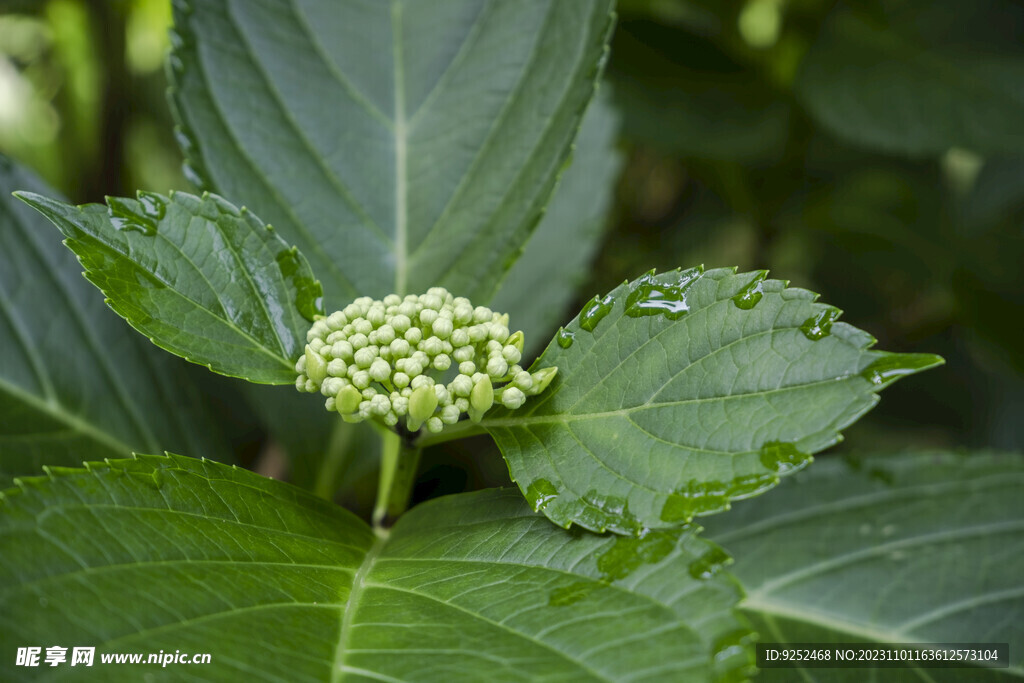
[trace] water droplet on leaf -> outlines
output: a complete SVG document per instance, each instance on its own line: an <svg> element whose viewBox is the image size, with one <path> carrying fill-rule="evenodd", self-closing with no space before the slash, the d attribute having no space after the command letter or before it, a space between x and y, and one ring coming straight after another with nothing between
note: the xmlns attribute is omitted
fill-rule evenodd
<svg viewBox="0 0 1024 683"><path fill-rule="evenodd" d="M702 482L694 479L670 494L660 513L660 520L667 522L689 522L694 516L727 509L729 505L728 500L728 487L724 482L716 481Z"/></svg>
<svg viewBox="0 0 1024 683"><path fill-rule="evenodd" d="M666 281L666 276L656 277L653 270L640 278L633 284L626 300L625 309L626 314L632 317L663 315L672 321L682 317L689 309L686 297L686 290L703 274L700 268L681 271L675 281Z"/></svg>
<svg viewBox="0 0 1024 683"><path fill-rule="evenodd" d="M822 310L805 320L800 329L804 336L813 341L817 341L831 334L832 325L839 315L840 311L835 308L829 307Z"/></svg>
<svg viewBox="0 0 1024 683"><path fill-rule="evenodd" d="M559 492L549 480L543 479L538 479L531 483L526 489L525 496L532 509L536 512L541 510L552 500L557 497Z"/></svg>
<svg viewBox="0 0 1024 683"><path fill-rule="evenodd" d="M763 466L770 470L779 474L787 474L801 469L813 461L813 456L800 452L793 443L775 441L763 444L760 451L760 460Z"/></svg>
<svg viewBox="0 0 1024 683"><path fill-rule="evenodd" d="M860 376L880 388L887 386L901 377L944 363L941 357L930 354L884 354L861 371Z"/></svg>
<svg viewBox="0 0 1024 683"><path fill-rule="evenodd" d="M768 271L759 271L751 281L732 298L733 303L742 310L750 310L760 302L763 297L763 283Z"/></svg>
<svg viewBox="0 0 1024 683"><path fill-rule="evenodd" d="M731 562L732 558L723 550L717 546L712 548L706 553L689 564L689 572L692 577L699 580L705 580L711 578Z"/></svg>
<svg viewBox="0 0 1024 683"><path fill-rule="evenodd" d="M571 347L575 338L575 333L572 332L564 328L560 328L556 338L558 345L565 350Z"/></svg>
<svg viewBox="0 0 1024 683"><path fill-rule="evenodd" d="M584 331L593 332L599 322L611 312L614 304L614 298L609 294L602 297L596 296L589 302L584 307L580 315L580 326Z"/></svg>

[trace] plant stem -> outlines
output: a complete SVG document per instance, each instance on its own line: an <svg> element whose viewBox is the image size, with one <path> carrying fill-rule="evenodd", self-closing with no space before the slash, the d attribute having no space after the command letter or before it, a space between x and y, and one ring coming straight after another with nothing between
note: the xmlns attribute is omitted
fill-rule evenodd
<svg viewBox="0 0 1024 683"><path fill-rule="evenodd" d="M421 448L409 443L398 434L388 431L382 437L382 454L378 493L373 515L373 525L378 529L388 527L406 510L420 459Z"/></svg>

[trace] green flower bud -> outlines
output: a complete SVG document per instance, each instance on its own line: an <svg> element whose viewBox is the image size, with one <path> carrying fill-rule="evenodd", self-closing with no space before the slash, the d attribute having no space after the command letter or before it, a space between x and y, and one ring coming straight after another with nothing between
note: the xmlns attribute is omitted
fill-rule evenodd
<svg viewBox="0 0 1024 683"><path fill-rule="evenodd" d="M380 359L378 359L373 362L368 371L371 378L379 382L383 382L389 378L391 374L391 368L387 361Z"/></svg>
<svg viewBox="0 0 1024 683"><path fill-rule="evenodd" d="M422 330L417 327L412 327L405 332L404 338L411 344L418 344L422 339Z"/></svg>
<svg viewBox="0 0 1024 683"><path fill-rule="evenodd" d="M424 309L421 313L421 320L423 314L429 310L433 310L435 313L440 310L443 304L443 300L440 296L428 292L428 293L420 297L420 303L423 305Z"/></svg>
<svg viewBox="0 0 1024 683"><path fill-rule="evenodd" d="M470 407L470 403L468 398L459 398L454 401L453 405L458 408L460 413L465 413L469 411Z"/></svg>
<svg viewBox="0 0 1024 683"><path fill-rule="evenodd" d="M487 364L487 374L492 378L497 380L507 374L508 370L508 365L502 357L498 356L490 358Z"/></svg>
<svg viewBox="0 0 1024 683"><path fill-rule="evenodd" d="M391 403L388 397L383 395L378 394L371 399L371 413L376 416L382 417L391 411Z"/></svg>
<svg viewBox="0 0 1024 683"><path fill-rule="evenodd" d="M344 414L351 414L357 411L362 400L362 396L358 390L350 385L342 389L337 396L336 406L339 413Z"/></svg>
<svg viewBox="0 0 1024 683"><path fill-rule="evenodd" d="M345 380L337 377L327 377L321 385L320 390L324 396L335 396L349 383Z"/></svg>
<svg viewBox="0 0 1024 683"><path fill-rule="evenodd" d="M455 424L459 419L461 412L457 406L453 405L449 405L442 408L440 418L443 423L447 425Z"/></svg>
<svg viewBox="0 0 1024 683"><path fill-rule="evenodd" d="M391 319L391 326L397 334L402 335L411 327L411 321L410 317L403 314L398 314Z"/></svg>
<svg viewBox="0 0 1024 683"><path fill-rule="evenodd" d="M419 310L415 302L407 300L398 306L398 313L409 320L415 317Z"/></svg>
<svg viewBox="0 0 1024 683"><path fill-rule="evenodd" d="M337 311L326 318L327 327L332 330L340 330L348 323L348 319L343 312Z"/></svg>
<svg viewBox="0 0 1024 683"><path fill-rule="evenodd" d="M339 358L348 361L352 360L354 355L354 349L351 343L346 340L335 342L332 346L331 352L333 357L337 359Z"/></svg>
<svg viewBox="0 0 1024 683"><path fill-rule="evenodd" d="M526 399L525 393L513 386L514 387L507 387L502 391L501 400L503 406L508 409L514 410L522 406Z"/></svg>
<svg viewBox="0 0 1024 683"><path fill-rule="evenodd" d="M382 420L386 426L393 427L398 423L399 419L398 415L392 410L387 412L383 417Z"/></svg>
<svg viewBox="0 0 1024 683"><path fill-rule="evenodd" d="M435 336L431 336L420 343L418 347L419 349L430 357L436 356L442 352L443 346L442 340Z"/></svg>
<svg viewBox="0 0 1024 683"><path fill-rule="evenodd" d="M474 322L479 323L490 322L493 314L490 309L482 306L474 308L473 317Z"/></svg>
<svg viewBox="0 0 1024 683"><path fill-rule="evenodd" d="M434 433L438 433L442 431L444 425L442 420L438 417L431 417L427 422L427 428L429 432Z"/></svg>
<svg viewBox="0 0 1024 683"><path fill-rule="evenodd" d="M489 378L485 377L476 382L470 396L470 409L469 414L472 421L477 422L481 420L484 413L492 407L494 400L493 386Z"/></svg>
<svg viewBox="0 0 1024 683"><path fill-rule="evenodd" d="M346 375L347 369L347 365L343 359L336 358L327 363L327 374L334 377L342 377Z"/></svg>
<svg viewBox="0 0 1024 683"><path fill-rule="evenodd" d="M473 309L471 305L458 303L454 306L453 315L453 320L461 325L465 325L469 323L473 320Z"/></svg>
<svg viewBox="0 0 1024 683"><path fill-rule="evenodd" d="M504 342L509 336L509 330L505 325L499 324L494 324L490 330L490 338L499 342Z"/></svg>
<svg viewBox="0 0 1024 683"><path fill-rule="evenodd" d="M459 364L459 373L463 375L472 376L476 371L476 365L471 361L465 361Z"/></svg>
<svg viewBox="0 0 1024 683"><path fill-rule="evenodd" d="M352 375L352 382L359 390L365 389L369 386L371 379L368 372L364 370L359 370Z"/></svg>
<svg viewBox="0 0 1024 683"><path fill-rule="evenodd" d="M397 415L402 416L406 415L408 412L409 398L404 396L400 396L392 398L392 409Z"/></svg>
<svg viewBox="0 0 1024 683"><path fill-rule="evenodd" d="M511 335L506 341L506 344L515 347L521 354L523 350L525 342L525 334L520 330Z"/></svg>
<svg viewBox="0 0 1024 683"><path fill-rule="evenodd" d="M408 375L403 372L396 372L393 377L393 381L394 385L400 389L405 387L409 385L410 379Z"/></svg>
<svg viewBox="0 0 1024 683"><path fill-rule="evenodd" d="M410 431L415 431L419 429L423 422L430 418L437 406L438 401L432 387L422 386L414 390L409 400L408 413L408 427Z"/></svg>
<svg viewBox="0 0 1024 683"><path fill-rule="evenodd" d="M434 384L434 380L430 377L425 375L419 375L412 378L411 382L411 386L414 391L422 387L432 388Z"/></svg>
<svg viewBox="0 0 1024 683"><path fill-rule="evenodd" d="M354 350L358 350L368 346L369 343L366 335L358 332L349 337L349 342Z"/></svg>
<svg viewBox="0 0 1024 683"><path fill-rule="evenodd" d="M410 343L406 339L402 338L400 339L396 339L390 343L390 350L393 357L398 358L402 358L407 357L411 349Z"/></svg>
<svg viewBox="0 0 1024 683"><path fill-rule="evenodd" d="M336 398L333 396L328 396L325 401L325 409L329 412L334 412L336 409Z"/></svg>
<svg viewBox="0 0 1024 683"><path fill-rule="evenodd" d="M450 392L462 397L468 397L473 389L473 383L469 376L460 374L452 380L449 386Z"/></svg>
<svg viewBox="0 0 1024 683"><path fill-rule="evenodd" d="M357 318L353 323L354 331L359 334L367 335L374 329L372 323L364 318Z"/></svg>
<svg viewBox="0 0 1024 683"><path fill-rule="evenodd" d="M386 314L383 305L379 306L375 306L371 307L366 316L367 321L375 328L380 326L385 322Z"/></svg>
<svg viewBox="0 0 1024 683"><path fill-rule="evenodd" d="M444 371L448 369L451 365L451 358L447 355L442 353L438 355L434 358L433 364L434 368L440 371Z"/></svg>
<svg viewBox="0 0 1024 683"><path fill-rule="evenodd" d="M388 345L397 338L394 328L389 324L384 324L376 331L377 337L377 343L384 345Z"/></svg>
<svg viewBox="0 0 1024 683"><path fill-rule="evenodd" d="M461 346L455 349L452 355L453 359L460 363L473 360L476 356L476 352L473 346L465 345L466 346Z"/></svg>
<svg viewBox="0 0 1024 683"><path fill-rule="evenodd" d="M521 359L521 351L513 345L506 345L502 350L501 355L508 364L513 364L518 363Z"/></svg>
<svg viewBox="0 0 1024 683"><path fill-rule="evenodd" d="M453 330L449 338L449 340L454 347L461 347L466 346L470 341L469 330L461 327Z"/></svg>
<svg viewBox="0 0 1024 683"><path fill-rule="evenodd" d="M468 328L469 332L470 340L473 343L478 343L487 339L489 335L489 326L478 324Z"/></svg>
<svg viewBox="0 0 1024 683"><path fill-rule="evenodd" d="M377 354L373 347L363 347L356 351L354 355L354 359L357 366L361 369L368 369L377 356Z"/></svg>
<svg viewBox="0 0 1024 683"><path fill-rule="evenodd" d="M443 339L447 339L452 333L454 328L452 321L443 317L440 317L432 322L432 331L436 338Z"/></svg>
<svg viewBox="0 0 1024 683"><path fill-rule="evenodd" d="M308 348L312 349L313 353L320 353L321 349L325 346L325 341L321 338L315 338L308 344Z"/></svg>
<svg viewBox="0 0 1024 683"><path fill-rule="evenodd" d="M555 367L548 367L535 372L532 376L534 385L530 390L530 395L537 395L544 391L551 383L557 374L559 368Z"/></svg>
<svg viewBox="0 0 1024 683"><path fill-rule="evenodd" d="M307 344L305 354L305 373L311 380L317 384L321 384L327 375L327 362L320 354L316 353L312 346Z"/></svg>
<svg viewBox="0 0 1024 683"><path fill-rule="evenodd" d="M515 372L512 382L514 386L524 392L530 391L533 386L533 379L531 374L527 371L520 369Z"/></svg>

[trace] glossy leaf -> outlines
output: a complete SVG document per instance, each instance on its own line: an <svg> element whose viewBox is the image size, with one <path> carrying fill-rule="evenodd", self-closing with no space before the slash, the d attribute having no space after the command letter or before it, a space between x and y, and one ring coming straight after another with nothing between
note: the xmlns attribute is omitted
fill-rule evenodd
<svg viewBox="0 0 1024 683"><path fill-rule="evenodd" d="M171 59L173 94L190 174L199 184L246 203L301 248L324 283L329 308L343 307L353 296L419 292L437 284L475 300L487 301L528 237L548 199L597 80L611 25L611 0L487 2L483 0L433 2L330 0L272 1L188 0L175 4L176 47Z"/></svg>
<svg viewBox="0 0 1024 683"><path fill-rule="evenodd" d="M529 358L539 352L564 316L580 285L585 279L591 263L598 249L614 196L614 184L622 164L622 156L614 147L619 118L610 102L610 92L605 88L588 109L575 144L571 165L562 176L555 194L540 223L528 241L523 253L509 272L491 306L495 310L510 314L511 325L525 333L524 357Z"/></svg>
<svg viewBox="0 0 1024 683"><path fill-rule="evenodd" d="M758 626L762 642L985 642L1010 644L1011 668L999 670L959 669L891 670L787 669L762 670L758 680L850 681L883 680L983 681L1024 678L1024 576L1024 511L1019 494L1024 480L1024 457L1006 454L929 452L850 459L828 458L784 483L776 493L737 504L732 512L708 520L709 535L739 557L735 570L748 592L744 608Z"/></svg>
<svg viewBox="0 0 1024 683"><path fill-rule="evenodd" d="M173 192L170 198L140 191L138 200L107 198L107 206L95 204L76 207L32 193L19 193L19 197L51 220L67 237L66 243L85 268L85 276L104 293L111 308L160 347L221 374L269 384L291 384L295 379L294 364L305 343L305 336L314 315L321 312L321 289L304 258L245 208L241 210L215 195L196 196Z"/></svg>
<svg viewBox="0 0 1024 683"><path fill-rule="evenodd" d="M984 154L1024 150L1020 122L1024 114L1024 96L1019 85L1024 76L1024 50L1021 45L1024 10L1003 0L978 0L966 14L960 2L913 0L889 5L884 16L872 16L841 5L837 8L804 60L795 90L813 117L834 132L858 144L910 155L938 155L957 145ZM975 17L989 23L977 28Z"/></svg>
<svg viewBox="0 0 1024 683"><path fill-rule="evenodd" d="M40 473L42 464L77 465L85 459L128 456L132 451L173 447L196 457L228 454L221 432L179 360L171 358L132 333L126 324L104 306L103 297L81 278L79 265L44 219L10 195L16 189L53 192L34 176L0 155L0 395L0 489L8 486L14 476Z"/></svg>
<svg viewBox="0 0 1024 683"><path fill-rule="evenodd" d="M376 535L360 519L297 488L238 469L180 457L142 456L26 480L0 500L0 635L5 643L96 646L97 654L135 651L210 652L212 664L187 669L204 680L318 681L352 679L419 681L482 680L571 680L590 681L735 680L750 664L749 633L731 613L740 591L722 567L728 558L689 529L652 533L641 539L565 532L529 510L515 490L491 490L434 500L411 511L387 534ZM5 681L34 680L39 671L15 666L13 656L0 661ZM103 669L104 680L137 680L146 669L113 665Z"/></svg>
<svg viewBox="0 0 1024 683"><path fill-rule="evenodd" d="M924 354L892 354L869 350L874 341L867 333L835 320L839 309L814 302L818 295L764 278L765 272L736 274L730 269L691 270L644 276L592 300L552 341L533 368L558 366L558 375L548 391L516 411L495 410L480 424L495 438L518 485L531 504L563 527L574 522L589 529L631 533L683 524L695 516L727 509L730 500L759 493L811 461L811 455L841 440L839 431L876 405L878 391L899 378L943 362L938 357Z"/></svg>

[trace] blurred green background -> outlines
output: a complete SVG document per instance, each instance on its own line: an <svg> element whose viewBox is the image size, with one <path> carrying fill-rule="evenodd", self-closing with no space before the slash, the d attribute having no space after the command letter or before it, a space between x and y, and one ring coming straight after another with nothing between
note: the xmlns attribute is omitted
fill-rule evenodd
<svg viewBox="0 0 1024 683"><path fill-rule="evenodd" d="M622 0L607 73L621 118L620 146L626 158L602 250L576 305L647 270L698 264L766 268L845 310L844 319L873 333L885 350L935 352L947 358L947 366L889 388L880 408L845 433L851 447L864 451L917 446L1019 448L1022 443L1024 276L1024 7L1008 0L871 0L841 3L819 0ZM164 58L169 47L170 0L0 0L0 151L32 168L77 203L148 190L188 189L165 97ZM418 496L508 481L500 458L479 459L471 442L426 456ZM265 455L260 470L278 474L254 416L234 414L242 459ZM355 464L351 474L372 494L372 467ZM235 391L213 380L210 392Z"/></svg>

